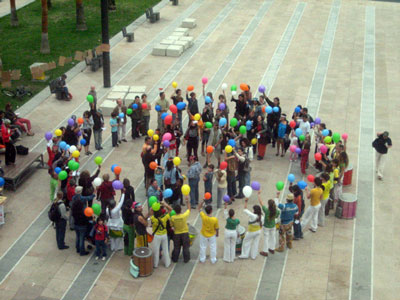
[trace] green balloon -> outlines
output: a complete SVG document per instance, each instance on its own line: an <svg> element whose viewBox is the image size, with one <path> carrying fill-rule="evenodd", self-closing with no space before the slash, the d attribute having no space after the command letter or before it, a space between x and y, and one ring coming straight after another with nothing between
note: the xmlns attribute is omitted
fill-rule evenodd
<svg viewBox="0 0 400 300"><path fill-rule="evenodd" d="M156 202L157 203L152 203L154 204L150 207L154 210L152 211L159 211L161 207L160 203Z"/></svg>
<svg viewBox="0 0 400 300"><path fill-rule="evenodd" d="M74 163L75 161L74 160L70 160L68 163L68 168L71 170L73 170Z"/></svg>
<svg viewBox="0 0 400 300"><path fill-rule="evenodd" d="M92 206L93 211L95 215L99 216L101 213L101 207L98 203L94 203Z"/></svg>
<svg viewBox="0 0 400 300"><path fill-rule="evenodd" d="M305 136L304 135L300 135L299 138L300 141L304 141L305 140Z"/></svg>
<svg viewBox="0 0 400 300"><path fill-rule="evenodd" d="M236 118L232 118L230 121L230 126L232 127L236 127L238 123L238 120Z"/></svg>
<svg viewBox="0 0 400 300"><path fill-rule="evenodd" d="M340 137L341 138L339 133L333 133L332 138L335 143L338 143L340 141Z"/></svg>
<svg viewBox="0 0 400 300"><path fill-rule="evenodd" d="M93 103L94 101L94 97L92 95L88 95L87 97L87 101L90 103Z"/></svg>
<svg viewBox="0 0 400 300"><path fill-rule="evenodd" d="M212 123L210 122L206 122L205 125L206 128L212 128Z"/></svg>
<svg viewBox="0 0 400 300"><path fill-rule="evenodd" d="M98 156L94 158L94 161L96 165L101 165L102 161L102 157Z"/></svg>
<svg viewBox="0 0 400 300"><path fill-rule="evenodd" d="M276 187L278 191L279 191L283 190L284 186L284 182L280 181L279 180L276 184Z"/></svg>
<svg viewBox="0 0 400 300"><path fill-rule="evenodd" d="M173 209L170 213L170 216L172 216L176 215L175 209L174 211Z"/></svg>
<svg viewBox="0 0 400 300"><path fill-rule="evenodd" d="M232 85L231 87L231 91L237 91L237 86L236 85Z"/></svg>
<svg viewBox="0 0 400 300"><path fill-rule="evenodd" d="M153 204L157 202L157 197L155 196L151 196L148 201L149 201L149 205L151 208Z"/></svg>
<svg viewBox="0 0 400 300"><path fill-rule="evenodd" d="M330 136L326 136L324 139L324 142L328 144L332 142L332 138Z"/></svg>
<svg viewBox="0 0 400 300"><path fill-rule="evenodd" d="M68 177L68 173L64 170L62 171L58 174L59 181L60 179L61 181L66 179Z"/></svg>
<svg viewBox="0 0 400 300"><path fill-rule="evenodd" d="M127 111L127 115L131 115L133 111L131 108L128 108Z"/></svg>
<svg viewBox="0 0 400 300"><path fill-rule="evenodd" d="M78 170L80 165L79 164L78 162L74 161L73 162L73 163L70 169L73 171L74 171Z"/></svg>
<svg viewBox="0 0 400 300"><path fill-rule="evenodd" d="M242 134L246 134L247 130L246 131L246 126L242 125L241 127L240 125L239 132Z"/></svg>

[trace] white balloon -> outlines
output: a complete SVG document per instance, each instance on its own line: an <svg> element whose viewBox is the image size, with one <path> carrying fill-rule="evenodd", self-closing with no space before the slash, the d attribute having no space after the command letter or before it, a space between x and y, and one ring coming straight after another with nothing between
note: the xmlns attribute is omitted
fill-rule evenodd
<svg viewBox="0 0 400 300"><path fill-rule="evenodd" d="M234 96L238 93L236 91L231 91L232 96Z"/></svg>
<svg viewBox="0 0 400 300"><path fill-rule="evenodd" d="M221 90L226 90L228 86L227 83L223 83L221 87L223 89Z"/></svg>
<svg viewBox="0 0 400 300"><path fill-rule="evenodd" d="M100 186L102 182L102 179L98 177L96 178L95 178L93 182L96 187Z"/></svg>
<svg viewBox="0 0 400 300"><path fill-rule="evenodd" d="M252 188L249 186L244 186L243 189L243 193L247 199L248 198L252 195Z"/></svg>
<svg viewBox="0 0 400 300"><path fill-rule="evenodd" d="M69 150L70 153L72 153L77 150L77 147L73 145L72 145Z"/></svg>

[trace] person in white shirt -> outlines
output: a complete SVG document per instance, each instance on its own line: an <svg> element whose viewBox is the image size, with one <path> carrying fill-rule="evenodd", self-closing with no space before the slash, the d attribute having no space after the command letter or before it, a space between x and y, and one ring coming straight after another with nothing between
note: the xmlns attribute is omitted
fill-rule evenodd
<svg viewBox="0 0 400 300"><path fill-rule="evenodd" d="M124 191L117 206L114 200L110 200L109 207L106 211L109 218L107 226L109 227L110 233L110 247L112 251L116 251L124 249L123 230L123 220L121 214L121 208L124 202L125 197L125 193Z"/></svg>
<svg viewBox="0 0 400 300"><path fill-rule="evenodd" d="M311 128L310 124L308 120L308 116L306 115L302 115L302 118L298 120L297 120L299 124L299 128L301 129L304 136L306 137L308 135Z"/></svg>

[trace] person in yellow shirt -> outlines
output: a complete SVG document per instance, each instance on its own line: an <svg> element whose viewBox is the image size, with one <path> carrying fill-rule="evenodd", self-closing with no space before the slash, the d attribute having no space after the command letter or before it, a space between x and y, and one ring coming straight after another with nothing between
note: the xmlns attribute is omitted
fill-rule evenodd
<svg viewBox="0 0 400 300"><path fill-rule="evenodd" d="M171 262L169 252L167 230L167 221L171 218L169 213L172 209L168 204L163 201L161 204L167 209L166 213L159 205L158 210L153 210L153 208L150 209L150 214L153 213L150 218L151 219L153 234L154 237L152 243L153 259L153 263L154 269L158 267L160 255L160 245L163 251L163 255L162 255L165 267L168 268Z"/></svg>
<svg viewBox="0 0 400 300"><path fill-rule="evenodd" d="M176 214L171 217L171 222L174 229L174 235L173 239L174 247L172 254L172 261L176 263L179 258L181 247L183 253L184 263L187 263L190 259L190 253L189 249L190 245L189 235L189 231L187 223L187 220L190 215L191 208L188 196L186 196L185 201L188 208L184 213L181 213L181 205L178 204L174 206L174 210Z"/></svg>
<svg viewBox="0 0 400 300"><path fill-rule="evenodd" d="M218 237L219 231L219 226L217 217L212 217L212 206L208 204L205 208L205 213L201 211L204 203L204 200L199 203L198 208L202 222L202 226L200 234L200 249L199 258L200 262L204 263L206 259L206 252L208 245L210 248L210 259L212 264L216 264L217 258L216 260L217 250L216 237Z"/></svg>
<svg viewBox="0 0 400 300"><path fill-rule="evenodd" d="M325 223L325 208L328 203L331 187L330 177L328 173L323 173L321 176L322 183L323 189L323 193L321 201L321 206L318 213L318 226L324 227Z"/></svg>
<svg viewBox="0 0 400 300"><path fill-rule="evenodd" d="M311 191L306 187L307 198L310 199L310 206L308 206L304 214L303 218L301 222L301 227L304 228L311 221L309 230L314 233L316 232L318 225L318 213L321 206L321 202L323 194L322 180L318 177L314 179L314 187Z"/></svg>

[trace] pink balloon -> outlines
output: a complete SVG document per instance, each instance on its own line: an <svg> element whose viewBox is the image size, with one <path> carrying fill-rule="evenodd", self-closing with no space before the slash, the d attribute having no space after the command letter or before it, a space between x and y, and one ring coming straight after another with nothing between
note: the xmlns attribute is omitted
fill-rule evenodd
<svg viewBox="0 0 400 300"><path fill-rule="evenodd" d="M325 145L321 145L320 149L321 153L326 154L328 149Z"/></svg>
<svg viewBox="0 0 400 300"><path fill-rule="evenodd" d="M207 77L203 77L202 80L202 81L203 84L207 84L208 82L208 78Z"/></svg>
<svg viewBox="0 0 400 300"><path fill-rule="evenodd" d="M295 152L297 147L295 145L291 145L290 148L290 150L293 154Z"/></svg>
<svg viewBox="0 0 400 300"><path fill-rule="evenodd" d="M347 133L343 133L342 136L342 137L343 140L347 140L348 138L348 134Z"/></svg>
<svg viewBox="0 0 400 300"><path fill-rule="evenodd" d="M171 133L168 132L164 134L162 139L163 141L168 140L168 141L171 140L172 136Z"/></svg>

